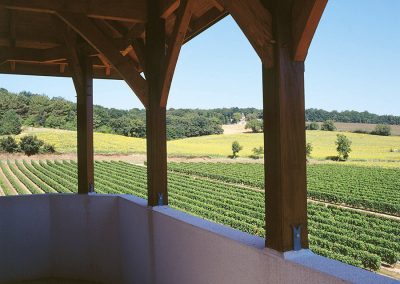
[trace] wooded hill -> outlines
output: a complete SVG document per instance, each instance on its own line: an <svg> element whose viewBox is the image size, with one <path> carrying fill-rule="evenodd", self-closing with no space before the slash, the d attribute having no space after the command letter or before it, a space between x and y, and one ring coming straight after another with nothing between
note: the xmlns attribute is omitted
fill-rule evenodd
<svg viewBox="0 0 400 284"><path fill-rule="evenodd" d="M33 94L29 92L13 93L9 92L5 89L0 88L0 120L9 117L17 117L23 126L44 127L71 130L76 130L76 104L60 97L50 98L44 95ZM199 109L168 109L167 114L167 136L169 140L174 139L223 133L222 124L238 123L245 116L247 120L262 118L262 110L251 108L238 108L234 107L205 110ZM111 133L134 137L145 137L146 130L145 123L146 115L144 109L121 110L94 105L94 127L96 132ZM318 109L306 109L306 121L324 121L329 119L339 122L388 124L400 124L400 116L378 115L367 112L346 111L342 112L334 111L330 112Z"/></svg>

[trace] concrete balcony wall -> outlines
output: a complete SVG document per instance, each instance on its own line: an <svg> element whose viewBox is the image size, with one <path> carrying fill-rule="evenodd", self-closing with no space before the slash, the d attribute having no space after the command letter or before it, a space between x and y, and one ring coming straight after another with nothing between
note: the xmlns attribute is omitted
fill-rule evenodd
<svg viewBox="0 0 400 284"><path fill-rule="evenodd" d="M309 283L341 283L345 282L366 283L395 283L393 280L313 254L308 250L279 254L263 248L264 240L230 228L194 217L168 207L148 208L145 200L131 196L71 195L42 195L38 196L0 197L0 283L47 278L79 279L104 283Z"/></svg>

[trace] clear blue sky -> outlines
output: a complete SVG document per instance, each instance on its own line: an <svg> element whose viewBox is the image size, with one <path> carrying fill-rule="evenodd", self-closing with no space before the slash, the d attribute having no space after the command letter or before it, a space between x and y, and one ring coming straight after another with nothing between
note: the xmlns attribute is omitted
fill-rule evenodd
<svg viewBox="0 0 400 284"><path fill-rule="evenodd" d="M306 92L306 108L322 108L328 110L344 110L351 109L359 111L367 110L374 113L400 115L400 0L330 0L321 21L311 46L306 62L305 84ZM262 108L261 63L254 51L232 19L227 17L183 47L171 89L168 107L181 108L209 108L237 106ZM0 86L14 92L25 90L50 96L60 96L75 101L75 93L71 79L59 78L0 75ZM124 82L105 80L95 80L94 89L94 102L107 107L124 108L141 107L141 104Z"/></svg>

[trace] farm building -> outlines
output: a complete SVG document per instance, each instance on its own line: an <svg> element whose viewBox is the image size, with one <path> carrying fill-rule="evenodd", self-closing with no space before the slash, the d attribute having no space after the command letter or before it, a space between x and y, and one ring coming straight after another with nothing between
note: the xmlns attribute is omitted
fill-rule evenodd
<svg viewBox="0 0 400 284"><path fill-rule="evenodd" d="M125 0L0 0L0 73L45 76L71 77L77 94L78 148L78 195L47 195L0 197L0 283L29 283L34 280L58 283L61 279L67 283L140 283L389 283L391 279L312 253L308 248L304 99L304 64L309 46L325 7L327 0ZM231 15L243 32L260 58L263 68L263 94L264 130L266 194L265 213L266 238L260 238L168 208L166 128L166 104L181 46L227 15ZM93 146L93 79L113 79L124 80L146 108L147 134L147 200L128 195L103 195L95 193Z"/></svg>

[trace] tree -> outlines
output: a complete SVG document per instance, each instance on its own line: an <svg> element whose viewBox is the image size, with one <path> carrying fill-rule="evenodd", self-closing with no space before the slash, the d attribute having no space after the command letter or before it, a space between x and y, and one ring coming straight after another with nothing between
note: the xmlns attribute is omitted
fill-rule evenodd
<svg viewBox="0 0 400 284"><path fill-rule="evenodd" d="M319 124L316 122L312 122L308 124L307 123L306 128L308 130L319 130L320 128Z"/></svg>
<svg viewBox="0 0 400 284"><path fill-rule="evenodd" d="M311 158L311 153L313 149L313 147L311 143L307 143L306 146L306 156L308 158L306 159Z"/></svg>
<svg viewBox="0 0 400 284"><path fill-rule="evenodd" d="M239 155L237 155L243 148L244 147L240 145L238 141L234 141L232 144L232 150L233 154L232 157L235 158Z"/></svg>
<svg viewBox="0 0 400 284"><path fill-rule="evenodd" d="M51 153L51 154L56 152L55 147L54 145L49 144L45 143L42 148L41 151L43 153Z"/></svg>
<svg viewBox="0 0 400 284"><path fill-rule="evenodd" d="M328 131L335 131L337 129L335 125L333 120L326 120L321 126L321 130Z"/></svg>
<svg viewBox="0 0 400 284"><path fill-rule="evenodd" d="M371 133L371 134L375 135L386 136L390 136L391 134L391 127L389 125L377 124L375 128Z"/></svg>
<svg viewBox="0 0 400 284"><path fill-rule="evenodd" d="M0 135L9 135L13 134L16 135L20 133L21 131L21 123L19 115L14 111L12 110L8 110L10 111L5 112L3 116L0 121Z"/></svg>
<svg viewBox="0 0 400 284"><path fill-rule="evenodd" d="M1 150L9 153L13 153L18 151L18 145L13 137L9 136L0 140L0 148Z"/></svg>
<svg viewBox="0 0 400 284"><path fill-rule="evenodd" d="M256 147L252 149L253 154L250 157L254 159L258 159L261 158L261 157L264 153L264 148L261 146L257 148Z"/></svg>
<svg viewBox="0 0 400 284"><path fill-rule="evenodd" d="M339 155L338 156L338 160L347 160L349 156L349 154L352 150L351 149L351 144L352 144L351 140L344 135L342 134L337 134L337 139L335 142L337 148L336 148Z"/></svg>
<svg viewBox="0 0 400 284"><path fill-rule="evenodd" d="M25 136L21 138L20 145L20 149L28 156L30 156L39 153L41 146L43 146L44 142L41 140L40 140L35 136L28 135L30 136Z"/></svg>
<svg viewBox="0 0 400 284"><path fill-rule="evenodd" d="M253 119L253 120L248 121L245 126L245 129L251 129L253 133L263 132L263 123L262 121L257 119Z"/></svg>
<svg viewBox="0 0 400 284"><path fill-rule="evenodd" d="M236 113L233 113L232 118L232 123L235 123L233 124L240 122L242 118L242 114L238 112L234 112Z"/></svg>

